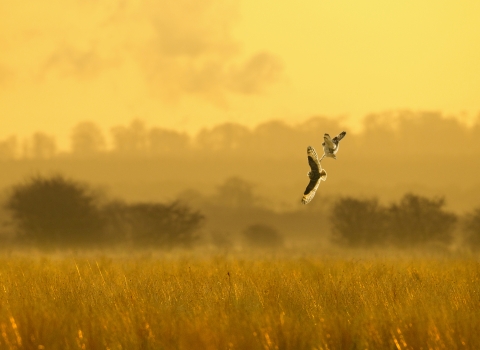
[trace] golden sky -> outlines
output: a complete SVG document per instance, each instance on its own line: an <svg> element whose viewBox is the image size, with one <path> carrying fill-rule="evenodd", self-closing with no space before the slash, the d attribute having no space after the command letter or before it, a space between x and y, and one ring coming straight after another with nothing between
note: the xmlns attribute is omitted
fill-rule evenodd
<svg viewBox="0 0 480 350"><path fill-rule="evenodd" d="M393 109L436 110L459 114L464 111L473 117L480 111L480 2L475 0L455 1L430 0L402 1L368 0L305 0L300 2L264 0L103 0L19 0L0 2L0 91L1 139L13 134L23 137L39 130L56 135L61 148L67 148L71 128L81 121L96 121L107 134L111 127L128 123L135 118L143 119L150 126L158 126L191 132L223 122L237 122L252 126L274 118L294 123L318 114L331 116L348 115L353 124L367 113Z"/></svg>

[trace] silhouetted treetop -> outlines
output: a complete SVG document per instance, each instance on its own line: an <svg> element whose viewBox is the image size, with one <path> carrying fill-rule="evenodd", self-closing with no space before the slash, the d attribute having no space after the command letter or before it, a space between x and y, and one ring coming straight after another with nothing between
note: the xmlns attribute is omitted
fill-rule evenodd
<svg viewBox="0 0 480 350"><path fill-rule="evenodd" d="M146 154L148 147L148 132L144 122L138 119L134 119L128 127L122 126L118 126L111 129L113 140L114 151L120 154L133 155Z"/></svg>
<svg viewBox="0 0 480 350"><path fill-rule="evenodd" d="M208 151L229 151L247 147L250 141L252 132L246 127L239 124L230 123L226 123L217 126L211 129L202 129L196 137L196 144L201 150Z"/></svg>
<svg viewBox="0 0 480 350"><path fill-rule="evenodd" d="M106 149L106 143L105 138L101 130L95 123L90 121L86 121L78 124L73 128L71 136L71 149L73 154L81 156L91 156L96 155Z"/></svg>
<svg viewBox="0 0 480 350"><path fill-rule="evenodd" d="M421 157L435 155L454 156L471 155L480 153L480 115L470 127L459 118L432 111L395 110L369 114L365 116L358 131L349 127L348 118L343 116L335 117L316 116L300 123L289 123L279 120L263 122L253 128L237 123L223 123L210 128L204 128L195 135L166 129L161 126L149 127L140 119L136 119L127 125L116 126L111 129L112 149L107 151L105 138L102 132L94 122L87 121L77 124L71 131L71 153L75 155L96 155L103 150L106 154L125 155L136 157L146 155L163 156L175 156L180 151L188 151L185 155L195 157L215 157L220 154L240 156L246 158L296 159L306 146L320 147L325 132L336 135L343 130L347 130L349 136L343 147L348 147L345 157L365 157L367 148L369 159L376 156L391 157ZM25 158L48 159L58 155L55 138L44 133L38 132L23 141L23 150L18 146L22 144L13 137L0 141L0 159L12 159L21 154Z"/></svg>
<svg viewBox="0 0 480 350"><path fill-rule="evenodd" d="M156 127L148 130L148 151L153 154L160 155L172 155L177 154L182 151L188 150L191 146L190 137L185 133L181 133L171 130Z"/></svg>

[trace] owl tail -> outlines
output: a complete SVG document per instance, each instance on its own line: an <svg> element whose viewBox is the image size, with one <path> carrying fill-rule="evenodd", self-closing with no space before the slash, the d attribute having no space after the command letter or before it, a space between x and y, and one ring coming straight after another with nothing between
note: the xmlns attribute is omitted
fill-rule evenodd
<svg viewBox="0 0 480 350"><path fill-rule="evenodd" d="M327 173L323 168L320 172L320 180L326 181L327 177Z"/></svg>

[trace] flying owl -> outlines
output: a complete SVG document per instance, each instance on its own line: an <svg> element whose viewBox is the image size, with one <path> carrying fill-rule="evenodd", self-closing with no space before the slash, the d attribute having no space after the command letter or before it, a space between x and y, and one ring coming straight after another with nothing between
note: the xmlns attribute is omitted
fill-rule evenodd
<svg viewBox="0 0 480 350"><path fill-rule="evenodd" d="M320 161L325 157L330 157L336 159L336 153L338 152L340 139L341 141L346 134L345 130L338 135L332 139L328 133L324 133L324 141L322 144L324 150L324 154L320 160Z"/></svg>
<svg viewBox="0 0 480 350"><path fill-rule="evenodd" d="M327 177L327 173L322 167L317 154L314 148L308 145L307 150L308 161L311 171L307 174L310 179L310 181L306 188L302 199L302 203L305 204L309 203L313 198L322 180L325 181Z"/></svg>

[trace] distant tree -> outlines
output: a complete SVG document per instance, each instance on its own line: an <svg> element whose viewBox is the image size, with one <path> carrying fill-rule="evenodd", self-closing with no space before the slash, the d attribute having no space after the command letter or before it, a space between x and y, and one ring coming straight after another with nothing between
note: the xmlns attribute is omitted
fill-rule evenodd
<svg viewBox="0 0 480 350"><path fill-rule="evenodd" d="M31 152L31 156L36 159L47 159L51 158L55 155L56 151L56 145L55 138L46 134L41 132L36 132L32 137Z"/></svg>
<svg viewBox="0 0 480 350"><path fill-rule="evenodd" d="M403 197L398 204L393 204L388 208L389 226L389 232L392 237L392 241L399 246L404 246L421 245L434 242L447 244L451 242L453 233L458 217L454 214L443 210L445 203L444 198L431 199L408 193Z"/></svg>
<svg viewBox="0 0 480 350"><path fill-rule="evenodd" d="M465 242L468 247L474 249L480 249L480 208L476 208L470 213L466 214L463 224L463 228L465 235Z"/></svg>
<svg viewBox="0 0 480 350"><path fill-rule="evenodd" d="M187 204L194 207L202 207L208 200L206 196L205 196L199 191L195 189L186 189L178 194L176 199L180 202Z"/></svg>
<svg viewBox="0 0 480 350"><path fill-rule="evenodd" d="M468 128L459 119L445 116L439 112L404 112L398 114L397 131L399 136L401 147L401 152L409 154L418 154L418 148L414 142L407 142L410 140L426 140L422 146L422 152L424 155L435 154L448 155L456 155L468 153L470 148L468 144ZM450 147L452 146L444 141L447 139L456 140L456 147Z"/></svg>
<svg viewBox="0 0 480 350"><path fill-rule="evenodd" d="M364 131L358 136L360 139L361 149L369 148L371 152L382 155L389 156L393 153L400 153L406 155L414 154L416 155L447 154L458 155L472 152L472 147L476 148L475 139L472 143L470 136L471 132L468 127L457 118L448 117L439 112L418 112L407 110L397 110L367 115L363 121ZM457 147L452 147L444 141L447 139L452 139L456 140ZM425 140L420 151L417 146L412 140ZM380 144L384 147L375 147Z"/></svg>
<svg viewBox="0 0 480 350"><path fill-rule="evenodd" d="M17 157L18 148L18 144L16 136L12 136L4 140L0 141L0 160L9 160L13 159Z"/></svg>
<svg viewBox="0 0 480 350"><path fill-rule="evenodd" d="M215 197L215 202L223 206L238 208L242 208L251 207L255 205L257 201L257 198L254 193L254 185L249 182L237 177L232 177L227 179L224 183L217 188L217 193Z"/></svg>
<svg viewBox="0 0 480 350"><path fill-rule="evenodd" d="M306 149L302 133L298 130L288 125L282 121L275 120L258 125L255 129L254 129L249 147L249 151L254 154L262 153L263 154L268 155L268 158L275 159L283 158L287 155L289 156L298 153L295 153L299 150L291 145L302 145L302 148ZM323 135L319 135L321 138Z"/></svg>
<svg viewBox="0 0 480 350"><path fill-rule="evenodd" d="M336 201L332 208L330 218L333 240L339 244L352 247L365 247L384 244L388 241L386 209L380 205L377 199L358 199L350 197L344 197Z"/></svg>
<svg viewBox="0 0 480 350"><path fill-rule="evenodd" d="M84 184L59 175L50 177L36 176L21 184L14 186L10 193L5 206L11 213L14 221L19 229L20 237L26 241L37 245L50 246L66 245L77 246L89 245L99 243L100 233L103 223L97 204L99 197Z"/></svg>
<svg viewBox="0 0 480 350"><path fill-rule="evenodd" d="M480 138L480 111L474 121L474 122L469 131L469 147L468 147L472 153L476 154L480 153L480 144L478 141Z"/></svg>
<svg viewBox="0 0 480 350"><path fill-rule="evenodd" d="M334 205L330 217L333 237L336 242L343 245L355 247L367 247L377 245L393 245L399 247L405 247L420 246L433 243L449 244L451 240L457 219L456 215L443 210L444 198L431 199L407 193L398 203L393 203L389 206L381 206L376 199L362 200L348 197L339 199Z"/></svg>
<svg viewBox="0 0 480 350"><path fill-rule="evenodd" d="M158 128L152 128L148 133L148 137L149 151L154 154L158 154L165 155L165 154L176 155L181 151L185 150L189 147L190 139L188 135L184 133L179 133L175 131Z"/></svg>
<svg viewBox="0 0 480 350"><path fill-rule="evenodd" d="M209 130L205 129L201 130L196 137L196 144L200 149L210 151L219 151L244 150L247 146L251 132L247 127L238 124L230 123L226 123L217 126Z"/></svg>
<svg viewBox="0 0 480 350"><path fill-rule="evenodd" d="M390 112L391 113L370 114L366 116L363 121L364 131L359 137L360 138L359 143L361 145L361 149L368 149L377 154L386 155L390 155L394 152L398 152L403 145L400 142L397 131L398 117L396 113ZM380 143L383 147L377 147Z"/></svg>
<svg viewBox="0 0 480 350"><path fill-rule="evenodd" d="M145 125L143 121L137 119L132 121L128 127L120 126L112 128L113 144L115 151L121 154L128 155L144 153L147 151L148 133Z"/></svg>
<svg viewBox="0 0 480 350"><path fill-rule="evenodd" d="M301 133L304 140L318 140L319 138L323 141L323 134L326 132L331 134L336 135L342 130L344 130L339 122L339 118L330 118L318 116L309 119L302 123L297 125L295 128ZM340 121L344 121L341 118Z"/></svg>
<svg viewBox="0 0 480 350"><path fill-rule="evenodd" d="M203 223L205 218L200 212L193 210L188 206L179 202L174 202L166 204L158 203L141 203L129 204L118 202L112 202L104 208L104 216L106 221L110 227L110 234L114 234L127 242L140 247L169 248L178 246L189 247L198 239L197 233Z"/></svg>
<svg viewBox="0 0 480 350"><path fill-rule="evenodd" d="M245 240L249 245L255 246L263 248L277 248L283 246L284 242L284 238L278 231L278 230L270 226L262 224L256 224L248 226L242 233Z"/></svg>
<svg viewBox="0 0 480 350"><path fill-rule="evenodd" d="M72 153L76 155L83 156L92 156L97 154L105 150L106 145L105 138L100 128L93 122L87 122L82 122L78 124L73 128L71 136L71 145Z"/></svg>

